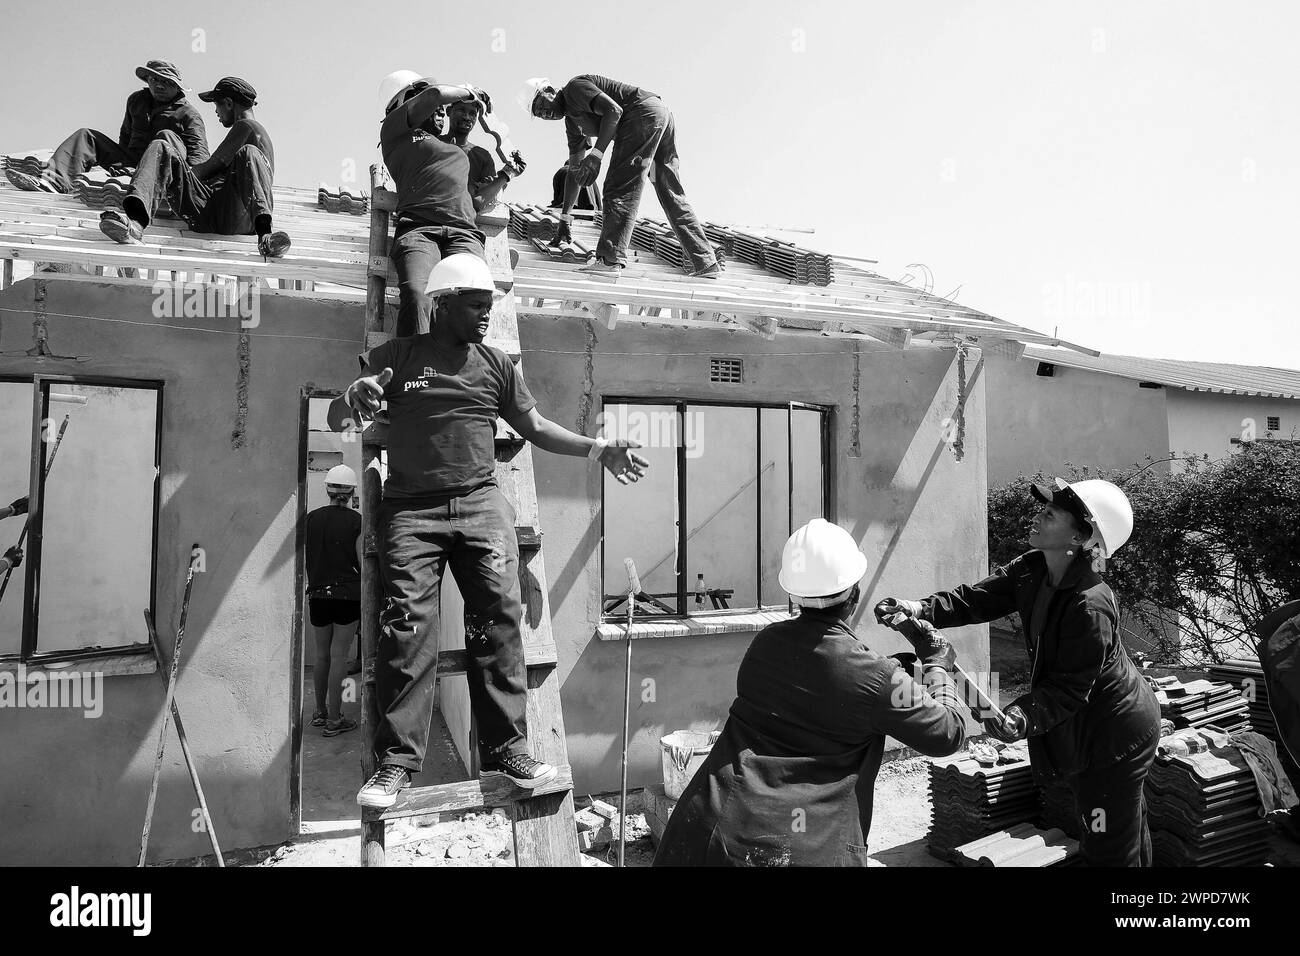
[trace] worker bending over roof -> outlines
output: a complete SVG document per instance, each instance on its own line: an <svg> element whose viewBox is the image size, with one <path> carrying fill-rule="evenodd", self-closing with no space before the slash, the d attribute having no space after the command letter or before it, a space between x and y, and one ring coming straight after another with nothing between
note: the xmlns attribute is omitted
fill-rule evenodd
<svg viewBox="0 0 1300 956"><path fill-rule="evenodd" d="M118 175L137 165L149 143L165 132L175 135L184 146L186 158L191 165L203 162L209 155L203 120L195 108L186 100L177 68L166 60L149 60L145 66L137 67L134 74L148 86L129 95L117 142L98 130L82 128L71 135L56 149L42 175L34 176L15 169L6 169L6 176L19 189L67 194L73 192L73 182L77 176L99 165Z"/></svg>
<svg viewBox="0 0 1300 956"><path fill-rule="evenodd" d="M425 290L432 270L443 257L461 253L483 257L485 236L477 227L474 201L470 193L470 159L456 142L445 140L429 125L449 104L476 99L482 108L491 109L488 94L473 87L440 85L431 77L421 77L412 71L397 71L386 78L380 86L385 113L381 128L381 145L384 162L394 182L397 194L394 235L390 258L398 277L399 301L396 335L402 338L428 332L433 302Z"/></svg>
<svg viewBox="0 0 1300 956"><path fill-rule="evenodd" d="M1133 529L1133 509L1118 486L1099 479L1068 484L1058 477L1055 488L1034 484L1032 494L1044 505L1032 524L1029 550L978 583L936 593L918 602L889 598L877 605L877 617L902 611L941 628L984 623L1018 612L1032 665L1031 688L1005 709L1005 722L992 717L985 726L997 739L1010 742L1027 737L1033 772L1040 786L1058 778L1072 790L1082 831L1079 850L1088 866L1151 866L1152 852L1143 785L1159 744L1160 711L1154 694L1129 658L1117 632L1119 610L1112 591L1099 575L1100 565L1127 541Z"/></svg>
<svg viewBox="0 0 1300 956"><path fill-rule="evenodd" d="M796 531L784 546L779 582L801 608L798 618L769 625L758 632L741 661L737 675L737 693L722 733L674 808L656 853L653 865L782 866L866 866L874 784L888 735L928 756L944 756L961 749L965 739L965 716L950 674L956 659L952 647L932 628L912 630L915 653L882 658L859 639L848 622L858 603L867 560L847 531L818 517ZM920 658L923 687L908 674Z"/></svg>
<svg viewBox="0 0 1300 956"><path fill-rule="evenodd" d="M458 253L442 259L431 270L428 290L438 303L431 332L386 341L360 356L364 373L348 389L345 397L359 419L377 415L381 399L389 403L388 475L378 519L378 558L383 589L375 667L379 720L375 738L376 772L357 794L360 806L390 807L424 762L437 677L441 578L448 563L464 600L469 695L478 730L482 776L504 775L523 788L536 789L555 777L557 769L530 756L526 720L527 675L522 640L518 549L514 510L495 483L495 430L499 416L527 440L552 453L596 459L622 482L639 480L649 462L630 451L632 442L585 438L543 418L518 368L502 350L484 344L496 290L486 261L472 253Z"/></svg>
<svg viewBox="0 0 1300 956"><path fill-rule="evenodd" d="M689 265L688 272L697 278L716 278L721 270L703 226L686 199L680 177L674 118L657 94L597 75L589 74L574 77L558 90L544 77L527 81L522 97L532 115L547 120L564 120L570 156L558 242L570 241L571 212L580 187L592 185L598 177L604 152L614 146L603 190L603 222L595 260L581 271L615 276L624 267L647 173Z"/></svg>
<svg viewBox="0 0 1300 956"><path fill-rule="evenodd" d="M184 144L173 134L165 132L146 147L121 208L101 213L100 230L118 243L139 244L164 196L174 212L198 232L231 235L257 234L259 254L272 258L283 256L291 244L285 232L272 230L274 150L268 131L253 115L257 94L252 85L237 77L225 77L210 91L199 94L200 100L213 103L221 125L230 130L216 152L199 164L189 165Z"/></svg>

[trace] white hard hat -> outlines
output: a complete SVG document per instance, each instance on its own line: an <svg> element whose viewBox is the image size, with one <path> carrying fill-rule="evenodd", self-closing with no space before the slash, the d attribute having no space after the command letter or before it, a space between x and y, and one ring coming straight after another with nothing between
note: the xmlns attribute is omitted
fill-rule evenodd
<svg viewBox="0 0 1300 956"><path fill-rule="evenodd" d="M1057 505L1091 527L1093 534L1090 542L1101 546L1103 557L1110 558L1127 542L1133 530L1134 518L1131 504L1122 490L1111 482L1099 479L1091 479L1069 483L1058 477L1055 481L1056 489L1038 483L1031 486L1033 496L1043 502Z"/></svg>
<svg viewBox="0 0 1300 956"><path fill-rule="evenodd" d="M341 464L333 467L326 474L325 482L327 486L343 486L355 488L357 484L355 472L347 465Z"/></svg>
<svg viewBox="0 0 1300 956"><path fill-rule="evenodd" d="M552 85L550 79L545 77L536 77L526 80L517 95L517 101L522 109L531 116L532 112L532 105L538 93L542 90Z"/></svg>
<svg viewBox="0 0 1300 956"><path fill-rule="evenodd" d="M426 293L435 296L466 291L496 291L490 270L485 260L471 253L456 253L442 259L432 268L426 287Z"/></svg>
<svg viewBox="0 0 1300 956"><path fill-rule="evenodd" d="M867 559L846 530L821 518L815 518L794 532L785 545L778 579L781 587L800 603L813 603L799 599L832 598L839 599L861 579L867 568ZM813 606L828 606L839 601L818 601Z"/></svg>
<svg viewBox="0 0 1300 956"><path fill-rule="evenodd" d="M416 82L422 79L421 74L411 70L398 70L388 75L380 84L378 94L378 102L385 115L397 104L399 96Z"/></svg>

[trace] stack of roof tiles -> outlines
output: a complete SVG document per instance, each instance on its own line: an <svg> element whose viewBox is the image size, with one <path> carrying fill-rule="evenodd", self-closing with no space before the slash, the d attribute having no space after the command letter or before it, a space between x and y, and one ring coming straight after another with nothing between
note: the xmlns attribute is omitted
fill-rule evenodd
<svg viewBox="0 0 1300 956"><path fill-rule="evenodd" d="M1257 659L1248 658L1211 665L1206 671L1211 680L1222 681L1233 686L1248 704L1251 728L1275 743L1277 747L1279 760L1293 783L1300 785L1300 766L1293 760L1279 734L1269 703L1268 689L1264 677L1262 668Z"/></svg>
<svg viewBox="0 0 1300 956"><path fill-rule="evenodd" d="M1041 829L1030 823L1022 823L960 846L953 851L953 861L962 866L991 867L1044 867L1065 864L1078 853L1079 843L1057 828Z"/></svg>
<svg viewBox="0 0 1300 956"><path fill-rule="evenodd" d="M1024 758L1008 764L988 766L982 764L966 752L933 760L929 763L929 788L931 804L931 826L926 838L931 853L943 859L952 859L954 849L984 836L1034 820L1039 812L1038 794L1033 782L1029 761Z"/></svg>
<svg viewBox="0 0 1300 956"><path fill-rule="evenodd" d="M705 232L711 240L722 245L728 256L750 263L787 277L798 284L830 285L834 280L834 263L831 256L806 250L791 243L730 229L711 223L705 223Z"/></svg>
<svg viewBox="0 0 1300 956"><path fill-rule="evenodd" d="M1198 680L1184 683L1172 677L1149 678L1156 693L1162 717L1170 720L1177 729L1213 726L1225 731L1236 732L1252 729L1250 706L1232 684L1220 681Z"/></svg>
<svg viewBox="0 0 1300 956"><path fill-rule="evenodd" d="M40 151L9 155L5 155L0 163L0 168L5 170L12 169L38 177L48 166L49 149Z"/></svg>
<svg viewBox="0 0 1300 956"><path fill-rule="evenodd" d="M123 199L131 186L131 175L110 176L106 169L95 167L73 179L73 195L89 208L102 210L121 207ZM38 177L50 166L45 155L48 150L23 154L8 155L4 157L4 169L14 169ZM157 215L165 218L173 215L168 203L164 197L159 203Z"/></svg>
<svg viewBox="0 0 1300 956"><path fill-rule="evenodd" d="M1262 802L1250 767L1226 734L1211 731L1186 729L1161 739L1160 751L1147 777L1146 788L1155 865L1161 866L1224 866L1263 865L1268 857L1269 824L1263 818Z"/></svg>
<svg viewBox="0 0 1300 956"><path fill-rule="evenodd" d="M511 237L522 240L536 240L549 243L557 233L560 221L556 216L537 206L520 206L510 205L508 230Z"/></svg>
<svg viewBox="0 0 1300 956"><path fill-rule="evenodd" d="M369 195L358 186L342 186L335 189L331 188L325 183L320 183L317 194L318 204L329 212L362 215L369 212Z"/></svg>

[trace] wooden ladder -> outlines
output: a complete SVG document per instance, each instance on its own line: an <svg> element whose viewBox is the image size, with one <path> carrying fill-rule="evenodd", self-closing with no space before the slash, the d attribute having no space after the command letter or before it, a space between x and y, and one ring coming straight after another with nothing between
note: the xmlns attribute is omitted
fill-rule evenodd
<svg viewBox="0 0 1300 956"><path fill-rule="evenodd" d="M495 774L489 782L477 779L477 746L472 725L469 749L472 779L411 788L400 793L394 806L384 810L361 808L361 865L380 866L385 862L385 833L387 821L418 815L497 807L508 808L513 824L515 862L521 866L575 866L579 864L572 787L562 716L556 650L551 629L531 447L499 419L496 444L496 482L516 511L522 610L521 630L528 676L527 725L532 756L559 768L555 781L528 791ZM363 778L375 772L374 738L379 716L374 671L382 589L379 577L377 514L382 495L380 454L385 446L386 428L374 423L362 433L362 497L363 547L361 607ZM395 279L389 258L389 221L396 204L396 194L384 188L378 167L372 166L365 330L366 350L392 338L383 330L387 288ZM504 206L478 216L478 226L486 235L486 258L499 289L513 288L513 272ZM487 344L503 349L518 366L521 358L513 294L494 302ZM440 652L437 670L439 680L466 673L467 655L463 649ZM456 626L443 615L441 628Z"/></svg>

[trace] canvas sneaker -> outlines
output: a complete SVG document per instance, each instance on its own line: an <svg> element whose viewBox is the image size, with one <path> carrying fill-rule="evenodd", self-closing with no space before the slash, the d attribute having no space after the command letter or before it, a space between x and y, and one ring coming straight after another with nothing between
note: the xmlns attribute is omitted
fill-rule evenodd
<svg viewBox="0 0 1300 956"><path fill-rule="evenodd" d="M55 194L59 194L59 189L51 182L42 176L36 176L11 168L5 170L6 176L10 182L15 188L26 191L42 191Z"/></svg>
<svg viewBox="0 0 1300 956"><path fill-rule="evenodd" d="M410 774L405 768L391 764L382 766L363 786L358 793L357 800L359 806L383 809L393 806L400 791L410 786Z"/></svg>
<svg viewBox="0 0 1300 956"><path fill-rule="evenodd" d="M526 753L502 755L496 760L483 765L479 774L480 779L489 778L494 775L503 775L509 777L517 786L529 789L537 788L555 779L558 772L554 766L536 760Z"/></svg>
<svg viewBox="0 0 1300 956"><path fill-rule="evenodd" d="M99 223L101 231L109 238L120 244L143 244L143 229L140 224L121 211L115 209L103 212Z"/></svg>
<svg viewBox="0 0 1300 956"><path fill-rule="evenodd" d="M284 231L277 231L261 236L258 240L258 249L260 254L267 258L280 258L287 252L291 245L290 237Z"/></svg>

